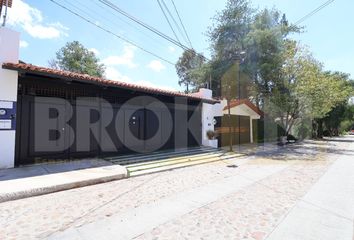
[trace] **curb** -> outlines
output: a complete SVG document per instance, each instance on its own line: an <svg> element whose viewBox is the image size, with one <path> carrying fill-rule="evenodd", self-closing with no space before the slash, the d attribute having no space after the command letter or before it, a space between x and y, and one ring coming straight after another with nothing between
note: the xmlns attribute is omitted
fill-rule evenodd
<svg viewBox="0 0 354 240"><path fill-rule="evenodd" d="M13 192L0 194L0 203L26 198L43 195L57 192L67 190L98 184L123 179L129 177L126 170L125 173L121 173L113 175L101 177L91 178L91 179L75 181L67 183L44 187L34 188L28 190L16 191Z"/></svg>

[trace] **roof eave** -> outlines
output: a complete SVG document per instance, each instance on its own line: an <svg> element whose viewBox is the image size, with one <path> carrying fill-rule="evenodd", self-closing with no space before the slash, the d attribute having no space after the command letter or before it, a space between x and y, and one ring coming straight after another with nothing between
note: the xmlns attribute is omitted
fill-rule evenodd
<svg viewBox="0 0 354 240"><path fill-rule="evenodd" d="M3 69L12 70L16 71L20 73L27 73L37 75L64 80L68 82L75 81L83 83L98 85L106 87L119 88L134 91L142 92L152 94L165 96L182 98L184 97L192 100L199 101L204 103L213 104L219 103L221 101L211 99L207 99L190 96L177 96L172 93L164 92L166 93L150 91L146 89L141 88L137 88L126 86L120 86L103 82L93 81L76 77L64 76L59 74L33 70L29 69L25 69L18 67L10 65L3 64L2 67Z"/></svg>

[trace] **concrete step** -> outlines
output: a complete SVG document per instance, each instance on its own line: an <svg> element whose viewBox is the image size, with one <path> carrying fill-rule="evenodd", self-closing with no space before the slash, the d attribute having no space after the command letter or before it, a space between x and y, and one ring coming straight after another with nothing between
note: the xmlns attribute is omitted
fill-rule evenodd
<svg viewBox="0 0 354 240"><path fill-rule="evenodd" d="M206 157L217 154L221 154L226 153L226 151L220 150L215 150L210 152L204 153L200 153L184 154L181 156L177 155L166 158L162 158L162 160L156 159L154 159L150 161L145 161L141 162L133 163L126 165L125 166L130 168L140 166L151 164L156 164L165 162L169 162L181 160L185 160L186 158L190 159L191 158L202 157Z"/></svg>
<svg viewBox="0 0 354 240"><path fill-rule="evenodd" d="M152 165L154 164L148 164L147 167L141 166L141 168L129 169L131 168L127 167L128 173L130 177L143 175L148 174L165 171L197 165L209 163L219 161L231 159L243 156L245 156L241 154L237 154L233 153L234 154L228 154L221 156L217 156L211 157L192 160L188 160L181 162L182 161L177 162L173 162L173 161L168 164L168 163Z"/></svg>
<svg viewBox="0 0 354 240"><path fill-rule="evenodd" d="M223 153L212 153L202 156L196 155L181 157L176 159L174 158L161 161L154 161L143 163L144 164L129 165L125 166L131 171L135 171L138 169L144 169L158 167L167 165L171 165L186 162L193 161L217 157L219 157L223 156Z"/></svg>
<svg viewBox="0 0 354 240"><path fill-rule="evenodd" d="M125 165L144 162L153 161L177 157L180 156L188 156L198 154L208 153L216 151L218 149L212 148L208 148L210 149L198 149L192 150L180 151L174 152L176 151L170 152L159 153L153 154L148 154L144 156L139 156L141 155L117 159L118 160L114 159L110 160L112 163L121 165Z"/></svg>
<svg viewBox="0 0 354 240"><path fill-rule="evenodd" d="M153 152L147 153L139 153L125 154L111 157L107 157L104 159L110 161L115 160L123 160L129 158L138 158L155 155L165 154L169 154L187 152L200 151L207 150L211 150L215 148L208 147L202 146L200 147L193 147L189 148L173 149L161 150Z"/></svg>

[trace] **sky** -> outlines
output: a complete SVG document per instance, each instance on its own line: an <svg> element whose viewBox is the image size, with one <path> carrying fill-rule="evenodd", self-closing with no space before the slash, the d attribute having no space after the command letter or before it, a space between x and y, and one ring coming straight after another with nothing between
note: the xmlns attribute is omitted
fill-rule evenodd
<svg viewBox="0 0 354 240"><path fill-rule="evenodd" d="M55 58L55 53L69 41L78 40L87 48L96 53L101 62L106 65L106 75L108 79L130 82L143 85L178 91L185 89L178 85L178 77L173 65L153 56L90 24L54 4L49 0L14 0L13 5L8 14L7 26L21 33L20 60L42 66L48 66L48 60ZM348 73L354 78L354 47L353 43L354 33L353 25L354 21L354 0L333 0L335 1L301 24L305 27L303 33L291 36L308 47L317 59L323 63L326 70L341 71ZM173 63L177 62L182 53L180 48L143 28L121 15L108 8L98 0L54 0L91 20L94 23L132 41L141 47ZM190 39L193 47L199 52L210 55L210 43L206 34L208 30L213 24L213 18L217 12L225 8L226 0L174 0ZM125 11L173 38L173 34L156 0L109 0ZM290 22L295 22L325 2L325 0L252 0L253 6L260 9L275 7L285 14ZM173 14L174 10L171 0L164 0ZM181 35L177 33L183 42Z"/></svg>

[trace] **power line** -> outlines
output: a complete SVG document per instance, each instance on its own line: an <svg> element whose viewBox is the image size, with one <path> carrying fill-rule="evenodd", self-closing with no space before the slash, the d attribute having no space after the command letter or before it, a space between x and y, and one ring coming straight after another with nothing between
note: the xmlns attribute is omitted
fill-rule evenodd
<svg viewBox="0 0 354 240"><path fill-rule="evenodd" d="M174 29L167 16L159 0L157 0L157 2L167 22L175 37L177 41L181 44L181 43L175 31L174 30Z"/></svg>
<svg viewBox="0 0 354 240"><path fill-rule="evenodd" d="M138 27L122 17L118 15L110 9L107 10L105 7L95 1L93 1L94 4L105 11L105 13L111 13L109 14L113 16L113 18L110 17L106 14L104 15L99 12L88 7L90 5L83 4L78 0L74 0L78 5L79 6L75 6L71 3L70 3L66 0L64 0L64 1L73 6L80 11L85 13L85 12L85 11L80 8L84 8L88 10L88 12L86 12L86 14L92 17L92 19L95 19L95 17L99 17L107 22L107 26L117 27L118 29L122 29L122 25L118 24L117 23L116 18L117 18L125 24L130 26L135 29L139 31L135 32L127 30L132 34L139 33L146 36L150 40L154 40L152 41L148 41L153 44L157 47L159 47L164 44L160 40L155 38L143 31L141 31ZM92 13L96 16L94 17L89 13ZM160 45L157 44L159 43Z"/></svg>
<svg viewBox="0 0 354 240"><path fill-rule="evenodd" d="M311 17L318 12L333 2L334 2L334 0L331 0L327 1L321 5L317 8L312 11L297 21L296 20L295 25L298 25L303 22L307 19Z"/></svg>
<svg viewBox="0 0 354 240"><path fill-rule="evenodd" d="M178 31L183 38L186 43L188 44L188 42L181 29L179 25L175 19L173 15L166 4L164 0L161 0L162 3L164 7L168 13L170 17L173 21L175 25L176 26Z"/></svg>
<svg viewBox="0 0 354 240"><path fill-rule="evenodd" d="M94 26L95 26L100 29L130 44L147 53L155 57L159 58L159 59L172 65L176 65L175 64L168 60L156 54L151 51L147 50L130 40L115 33L110 30L105 28L85 17L76 12L61 4L54 0L49 0L58 6L64 9L74 15L89 23Z"/></svg>
<svg viewBox="0 0 354 240"><path fill-rule="evenodd" d="M99 0L100 2L114 10L119 13L125 16L138 24L151 31L168 41L176 45L186 51L190 52L194 52L194 50L189 48L186 46L180 43L174 39L165 34L153 27L147 24L133 16L129 14L123 10L118 7L118 6L107 0ZM203 59L208 60L210 60L204 56L203 55L198 53Z"/></svg>
<svg viewBox="0 0 354 240"><path fill-rule="evenodd" d="M185 27L183 23L177 8L174 2L174 0L171 0L172 3L174 7L176 13L181 24L185 34L191 47L192 49L193 47L189 37Z"/></svg>
<svg viewBox="0 0 354 240"><path fill-rule="evenodd" d="M127 17L138 24L151 31L170 42L180 47L185 50L190 50L189 48L180 43L174 39L156 29L157 28L152 27L124 11L117 6L111 2L107 0L98 0L102 3L111 8L117 12Z"/></svg>

